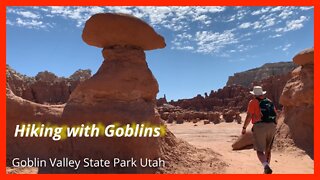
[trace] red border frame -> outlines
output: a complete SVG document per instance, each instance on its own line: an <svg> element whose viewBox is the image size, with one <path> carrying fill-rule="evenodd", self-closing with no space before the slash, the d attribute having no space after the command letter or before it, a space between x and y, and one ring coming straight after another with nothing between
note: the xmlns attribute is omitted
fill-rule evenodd
<svg viewBox="0 0 320 180"><path fill-rule="evenodd" d="M112 0L110 1L98 0L21 0L0 0L0 36L1 40L0 49L1 55L0 70L0 115L1 119L0 130L1 137L0 142L0 179L39 179L74 178L85 179L93 175L96 178L113 178L117 179L120 178L159 179L167 178L171 179L176 178L186 179L201 178L205 179L218 178L235 179L233 178L260 179L270 179L270 177L263 175L230 175L226 174L220 175L172 175L168 174L164 175L105 175L101 174L85 175L48 174L30 175L14 175L6 174L5 168L6 156L6 100L5 91L6 81L5 77L6 61L6 6L46 6L50 5L63 6L84 6L107 5L112 6L116 5L121 6L127 5L142 6L174 6L172 5L181 6L208 5L251 6L314 6L314 48L319 47L320 17L320 4L318 0L267 0L259 2L256 0L217 0L213 1L207 0L165 0L159 1L153 0ZM315 134L314 135L315 145L314 164L314 175L272 175L272 179L281 179L286 178L295 179L308 178L312 179L319 178L319 170L320 164L317 162L319 157L319 143L318 138L320 133L319 130L319 124L320 114L315 108L314 110L315 114L314 119ZM314 66L315 70L314 73L315 77L314 84L314 99L319 100L319 76L320 72L319 67L319 62L315 61ZM319 58L319 52L315 49L315 59L320 59ZM316 100L314 108L319 104Z"/></svg>

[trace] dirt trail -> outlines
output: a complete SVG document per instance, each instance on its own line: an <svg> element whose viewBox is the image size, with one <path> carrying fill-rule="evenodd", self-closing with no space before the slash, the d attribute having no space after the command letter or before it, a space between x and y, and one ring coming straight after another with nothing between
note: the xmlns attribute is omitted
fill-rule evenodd
<svg viewBox="0 0 320 180"><path fill-rule="evenodd" d="M231 145L234 141L241 131L242 125L235 123L221 123L217 125L212 124L204 125L202 121L197 123L195 127L193 123L175 124L167 124L168 127L177 137L182 139L199 148L209 148L222 155L222 159L228 164L226 171L220 173L235 174L261 174L263 170L262 166L259 162L253 149L250 149L238 151L232 151ZM314 173L314 161L301 150L289 150L287 151L273 151L271 163L271 166L275 174L310 174Z"/></svg>

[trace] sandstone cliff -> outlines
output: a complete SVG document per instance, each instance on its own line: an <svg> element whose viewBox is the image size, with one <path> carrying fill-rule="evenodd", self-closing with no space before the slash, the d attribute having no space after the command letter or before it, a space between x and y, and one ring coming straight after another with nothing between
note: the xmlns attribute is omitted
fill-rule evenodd
<svg viewBox="0 0 320 180"><path fill-rule="evenodd" d="M247 87L251 86L251 83L256 81L256 82L270 77L273 76L286 74L292 71L296 66L294 63L290 62L280 62L276 63L267 63L260 67L252 69L242 72L236 73L232 76L230 76L226 84L227 85L231 85L236 84L241 85L245 87Z"/></svg>

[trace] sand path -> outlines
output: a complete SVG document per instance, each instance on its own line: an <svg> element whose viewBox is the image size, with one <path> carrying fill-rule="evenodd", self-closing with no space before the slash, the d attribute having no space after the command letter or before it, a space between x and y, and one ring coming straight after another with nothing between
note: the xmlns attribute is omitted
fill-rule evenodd
<svg viewBox="0 0 320 180"><path fill-rule="evenodd" d="M240 134L242 126L241 124L233 123L221 123L217 125L212 124L204 125L202 121L199 121L195 127L193 123L175 124L167 124L168 127L177 137L182 139L199 148L210 148L222 155L222 159L228 164L226 171L221 173L234 174L261 174L263 170L262 166L259 162L253 149L250 149L238 151L232 151L231 145L236 137ZM272 155L271 167L273 168L274 174L310 174L314 173L314 161L307 155L301 151L294 151L290 150L289 152L284 152L274 151Z"/></svg>

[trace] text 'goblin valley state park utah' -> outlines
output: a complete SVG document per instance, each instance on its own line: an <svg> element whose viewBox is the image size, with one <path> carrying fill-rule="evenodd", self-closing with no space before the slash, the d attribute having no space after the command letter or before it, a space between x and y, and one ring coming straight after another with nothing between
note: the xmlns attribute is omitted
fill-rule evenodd
<svg viewBox="0 0 320 180"><path fill-rule="evenodd" d="M6 174L203 174L314 174L314 6L15 6L6 6Z"/></svg>

